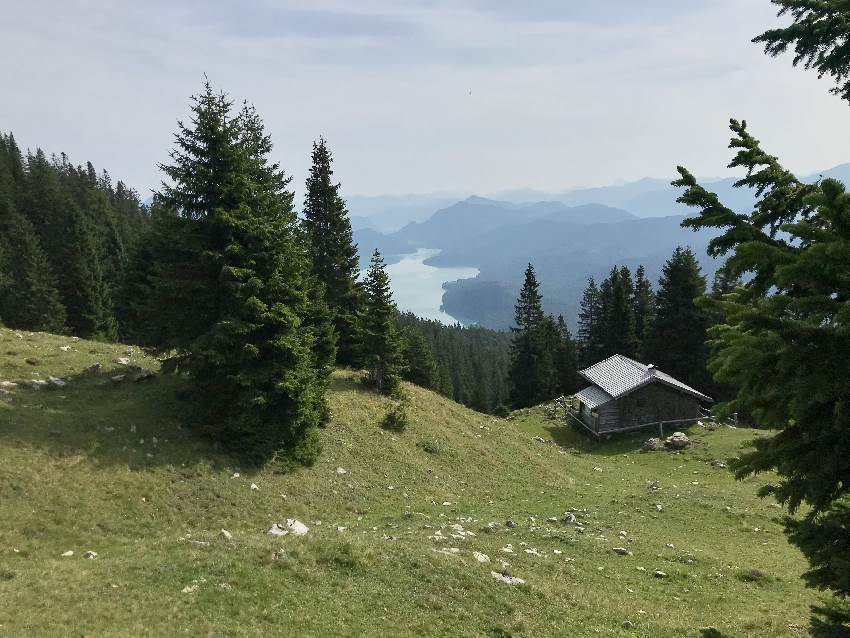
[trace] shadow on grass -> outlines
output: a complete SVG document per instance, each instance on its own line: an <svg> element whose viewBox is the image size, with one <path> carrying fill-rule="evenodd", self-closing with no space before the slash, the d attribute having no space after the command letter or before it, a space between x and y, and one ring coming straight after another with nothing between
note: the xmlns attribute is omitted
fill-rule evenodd
<svg viewBox="0 0 850 638"><path fill-rule="evenodd" d="M129 374L126 380L119 383L111 382L111 376L126 373L126 369L113 368L94 374L83 373L70 377L64 388L34 390L22 388L0 400L0 440L5 444L43 449L56 459L71 459L83 456L98 466L126 465L132 470L144 470L162 466L189 467L204 463L216 469L246 465L240 460L204 438L197 429L186 427L187 403L177 398L184 380L175 375L157 375L151 379L135 382Z"/></svg>
<svg viewBox="0 0 850 638"><path fill-rule="evenodd" d="M608 438L597 439L593 435L576 424L549 422L544 427L554 443L564 448L601 456L613 456L638 452L645 441L650 438L658 438L659 434L657 427L648 427L648 429L612 435ZM691 437L694 426L679 428ZM673 427L666 427L664 433L665 437L678 430ZM663 451L663 446L658 449Z"/></svg>

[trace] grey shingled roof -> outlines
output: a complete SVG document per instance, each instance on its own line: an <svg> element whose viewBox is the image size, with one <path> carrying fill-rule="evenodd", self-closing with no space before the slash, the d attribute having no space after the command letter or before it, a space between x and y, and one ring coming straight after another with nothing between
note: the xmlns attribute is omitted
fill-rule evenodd
<svg viewBox="0 0 850 638"><path fill-rule="evenodd" d="M580 399L582 403L586 405L589 409L593 409L610 401L613 399L609 394L597 386L589 386L576 394L575 396Z"/></svg>
<svg viewBox="0 0 850 638"><path fill-rule="evenodd" d="M613 398L618 398L655 381L659 382L706 401L711 401L711 398L667 374L657 369L648 366L621 355L614 355L579 372L586 379L603 390Z"/></svg>

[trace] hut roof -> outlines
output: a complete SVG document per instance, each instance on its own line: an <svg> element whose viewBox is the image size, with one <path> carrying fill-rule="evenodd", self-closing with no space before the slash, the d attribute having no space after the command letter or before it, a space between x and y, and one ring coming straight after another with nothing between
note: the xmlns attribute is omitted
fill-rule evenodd
<svg viewBox="0 0 850 638"><path fill-rule="evenodd" d="M652 366L646 365L621 355L616 354L579 372L579 374L592 383L591 387L581 391L577 396L584 396L597 401L593 406L586 402L589 407L595 407L613 399L619 398L635 390L654 382L658 382L698 398L704 401L711 401L711 398L680 381ZM598 401L603 396L598 393L587 393L592 390L594 385L610 396L604 401Z"/></svg>
<svg viewBox="0 0 850 638"><path fill-rule="evenodd" d="M614 398L598 386L590 386L574 395L578 398L589 408L593 409L610 401Z"/></svg>

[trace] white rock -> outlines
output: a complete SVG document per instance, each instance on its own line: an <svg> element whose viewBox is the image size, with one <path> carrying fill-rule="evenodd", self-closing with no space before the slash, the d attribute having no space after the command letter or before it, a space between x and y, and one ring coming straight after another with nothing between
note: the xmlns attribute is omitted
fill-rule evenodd
<svg viewBox="0 0 850 638"><path fill-rule="evenodd" d="M348 528L344 526L337 526L335 530L339 533L344 533Z"/></svg>
<svg viewBox="0 0 850 638"><path fill-rule="evenodd" d="M232 540L233 536L233 534L227 530L222 528L219 534L220 537L226 540Z"/></svg>
<svg viewBox="0 0 850 638"><path fill-rule="evenodd" d="M660 570L653 571L653 575L657 578L666 578L668 574Z"/></svg>
<svg viewBox="0 0 850 638"><path fill-rule="evenodd" d="M338 467L336 468L336 472L338 475L342 475L347 474L347 470L341 467Z"/></svg>
<svg viewBox="0 0 850 638"><path fill-rule="evenodd" d="M631 555L631 552L625 548L621 547L615 547L611 549L615 553L622 556Z"/></svg>
<svg viewBox="0 0 850 638"><path fill-rule="evenodd" d="M483 553L477 551L473 551L473 556L477 561L481 563L485 563L490 562L490 560L489 556Z"/></svg>
<svg viewBox="0 0 850 638"><path fill-rule="evenodd" d="M61 554L62 557L71 557L74 555L74 551L73 550L69 550Z"/></svg>
<svg viewBox="0 0 850 638"><path fill-rule="evenodd" d="M91 551L91 550L85 552L84 557L86 559L93 560L97 558L98 556L97 552Z"/></svg>
<svg viewBox="0 0 850 638"><path fill-rule="evenodd" d="M491 571L491 576L497 580L512 586L525 584L525 580L517 577L509 576L503 574L495 571Z"/></svg>
<svg viewBox="0 0 850 638"><path fill-rule="evenodd" d="M59 349L64 352L67 352L71 350L70 346L66 345L62 345L64 346L60 346Z"/></svg>
<svg viewBox="0 0 850 638"><path fill-rule="evenodd" d="M526 548L528 549L524 549L525 553L539 557L543 557L543 554L538 551L537 549L533 548Z"/></svg>
<svg viewBox="0 0 850 638"><path fill-rule="evenodd" d="M55 387L60 388L64 387L68 384L61 379L51 376L48 379L49 383Z"/></svg>
<svg viewBox="0 0 850 638"><path fill-rule="evenodd" d="M91 365L84 368L84 373L93 374L101 371L103 365L99 363L95 363Z"/></svg>
<svg viewBox="0 0 850 638"><path fill-rule="evenodd" d="M127 375L121 374L110 377L111 381L115 383L119 383L124 381Z"/></svg>
<svg viewBox="0 0 850 638"><path fill-rule="evenodd" d="M8 381L0 381L0 389L11 390L17 389L18 388L18 384L14 382Z"/></svg>
<svg viewBox="0 0 850 638"><path fill-rule="evenodd" d="M125 357L121 357L113 360L116 364L127 366L130 362L129 358Z"/></svg>
<svg viewBox="0 0 850 638"><path fill-rule="evenodd" d="M236 479L240 478L240 473L236 472L234 473L233 473L231 477L232 479Z"/></svg>
<svg viewBox="0 0 850 638"><path fill-rule="evenodd" d="M259 490L259 488L255 483L251 483L250 488L252 490Z"/></svg>
<svg viewBox="0 0 850 638"><path fill-rule="evenodd" d="M193 593L197 590L199 586L196 584L192 585L188 585L181 590L182 593Z"/></svg>
<svg viewBox="0 0 850 638"><path fill-rule="evenodd" d="M284 528L294 535L299 536L305 535L308 533L309 529L305 524L298 520L289 518L291 519L286 519L284 526Z"/></svg>

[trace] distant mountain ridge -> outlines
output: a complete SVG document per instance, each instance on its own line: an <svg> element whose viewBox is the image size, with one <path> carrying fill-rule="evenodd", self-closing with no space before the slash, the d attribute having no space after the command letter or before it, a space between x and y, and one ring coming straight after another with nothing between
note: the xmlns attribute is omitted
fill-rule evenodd
<svg viewBox="0 0 850 638"><path fill-rule="evenodd" d="M647 178L622 185L550 193L528 190L502 192L497 199L474 196L443 206L425 218L410 221L396 232L384 233L361 228L354 233L363 258L377 248L390 258L422 248L436 248L442 252L425 262L434 266L479 268L480 274L475 278L446 283L442 309L465 323L474 323L503 330L513 324L513 310L525 265L531 261L537 269L547 311L563 315L574 328L580 300L588 276L601 281L615 264L635 269L642 264L655 284L663 265L676 246L690 246L696 254L708 279L720 265L706 255L707 245L713 235L711 231L694 232L681 227L681 221L693 211L675 201L679 193L667 180ZM736 177L702 182L706 188L717 193L722 202L741 212L751 209L755 199L751 191L735 188ZM802 178L808 182L831 176L850 185L850 163Z"/></svg>

